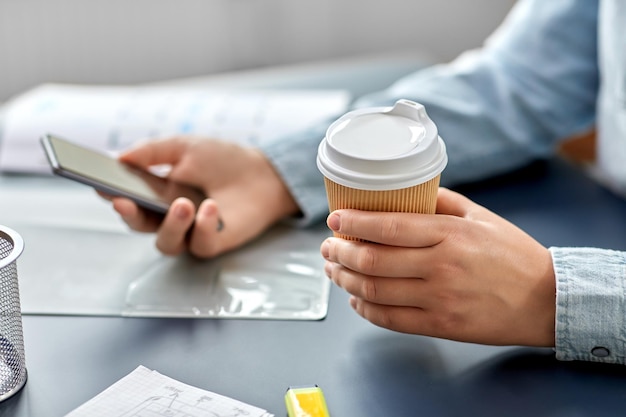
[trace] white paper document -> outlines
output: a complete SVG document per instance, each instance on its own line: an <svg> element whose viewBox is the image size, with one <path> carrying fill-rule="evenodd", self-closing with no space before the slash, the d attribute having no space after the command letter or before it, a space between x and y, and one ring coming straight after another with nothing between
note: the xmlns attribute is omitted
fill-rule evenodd
<svg viewBox="0 0 626 417"><path fill-rule="evenodd" d="M45 84L24 93L9 101L4 108L0 144L0 170L13 172L50 173L39 139L44 133L51 133L99 150L115 152L125 149L140 140L179 134L201 135L256 146L304 129L318 122L324 122L345 112L349 102L349 94L342 90L250 90L161 86L105 86Z"/></svg>
<svg viewBox="0 0 626 417"><path fill-rule="evenodd" d="M142 366L140 366L132 372L96 396L68 414L64 417L140 417L144 416L181 417L273 417L273 415L264 410L218 394L185 384Z"/></svg>

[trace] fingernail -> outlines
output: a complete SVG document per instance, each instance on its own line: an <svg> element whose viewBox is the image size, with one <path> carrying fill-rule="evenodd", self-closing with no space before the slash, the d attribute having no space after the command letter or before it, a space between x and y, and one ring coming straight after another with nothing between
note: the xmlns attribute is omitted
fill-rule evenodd
<svg viewBox="0 0 626 417"><path fill-rule="evenodd" d="M327 277L331 278L332 268L332 263L330 262L326 262L324 266L324 271Z"/></svg>
<svg viewBox="0 0 626 417"><path fill-rule="evenodd" d="M320 251L322 255L325 259L328 259L330 250L330 244L327 239L322 244L320 250Z"/></svg>
<svg viewBox="0 0 626 417"><path fill-rule="evenodd" d="M208 217L212 216L217 213L217 208L215 205L209 204L202 204L200 207L204 216Z"/></svg>
<svg viewBox="0 0 626 417"><path fill-rule="evenodd" d="M339 231L341 224L340 216L338 213L334 212L329 215L329 216L327 220L327 224L330 229L334 231Z"/></svg>
<svg viewBox="0 0 626 417"><path fill-rule="evenodd" d="M186 206L180 205L175 208L175 214L179 219L184 220L188 218L189 213Z"/></svg>
<svg viewBox="0 0 626 417"><path fill-rule="evenodd" d="M212 217L218 213L218 209L216 205L204 202L198 207L198 213L204 218L208 217ZM218 215L217 220L216 230L219 232L223 230L225 226L223 219Z"/></svg>

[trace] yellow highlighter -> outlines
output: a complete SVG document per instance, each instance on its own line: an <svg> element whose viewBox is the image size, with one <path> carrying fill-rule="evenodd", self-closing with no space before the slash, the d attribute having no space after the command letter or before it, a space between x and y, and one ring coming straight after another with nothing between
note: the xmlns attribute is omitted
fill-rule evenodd
<svg viewBox="0 0 626 417"><path fill-rule="evenodd" d="M319 386L315 385L316 386L300 387L290 387L287 391L285 397L285 401L288 414L289 417L330 417L328 411L322 390Z"/></svg>

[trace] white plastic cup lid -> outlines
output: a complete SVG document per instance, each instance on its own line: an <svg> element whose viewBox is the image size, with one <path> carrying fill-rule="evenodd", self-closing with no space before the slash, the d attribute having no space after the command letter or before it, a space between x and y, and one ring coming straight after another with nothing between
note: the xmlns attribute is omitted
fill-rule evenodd
<svg viewBox="0 0 626 417"><path fill-rule="evenodd" d="M357 110L347 113L331 124L318 148L317 165L323 175L334 182L347 187L366 190L391 190L405 188L424 183L440 174L447 164L447 156L444 141L439 137L437 127L428 116L423 105L409 100L402 99L397 101L393 107L377 107Z"/></svg>

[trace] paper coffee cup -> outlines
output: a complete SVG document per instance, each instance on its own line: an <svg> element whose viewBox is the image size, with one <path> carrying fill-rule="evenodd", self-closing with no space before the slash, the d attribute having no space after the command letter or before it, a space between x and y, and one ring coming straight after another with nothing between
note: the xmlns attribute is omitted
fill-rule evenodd
<svg viewBox="0 0 626 417"><path fill-rule="evenodd" d="M446 149L436 126L428 116L423 105L407 100L398 100L394 106L369 108L349 112L331 124L318 148L317 166L324 176L330 212L342 208L349 208L372 211L435 213L440 176L447 163ZM350 237L334 233L339 237L354 240Z"/></svg>

